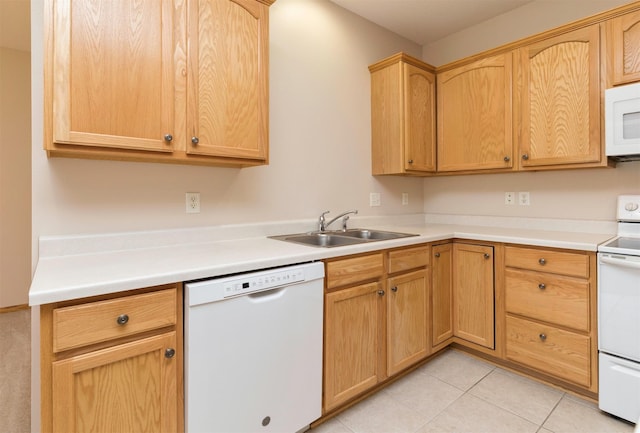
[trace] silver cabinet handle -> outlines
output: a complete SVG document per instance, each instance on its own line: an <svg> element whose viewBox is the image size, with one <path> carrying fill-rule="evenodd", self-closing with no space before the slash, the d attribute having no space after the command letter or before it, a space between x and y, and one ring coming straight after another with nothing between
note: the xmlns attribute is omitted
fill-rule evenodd
<svg viewBox="0 0 640 433"><path fill-rule="evenodd" d="M539 289L542 290L546 289L546 285L544 283L540 283L538 286Z"/></svg>
<svg viewBox="0 0 640 433"><path fill-rule="evenodd" d="M378 290L377 293L378 295L382 296L386 295L385 294L384 290Z"/></svg>
<svg viewBox="0 0 640 433"><path fill-rule="evenodd" d="M199 143L199 138L195 136L194 135L191 139L191 142L196 145Z"/></svg>
<svg viewBox="0 0 640 433"><path fill-rule="evenodd" d="M165 350L165 352L164 356L169 359L174 357L176 352L174 348L169 348Z"/></svg>
<svg viewBox="0 0 640 433"><path fill-rule="evenodd" d="M540 258L538 261L539 264L541 265L545 265L546 263L546 259L544 258Z"/></svg>
<svg viewBox="0 0 640 433"><path fill-rule="evenodd" d="M409 159L408 162L409 164L413 164L414 160L413 159Z"/></svg>
<svg viewBox="0 0 640 433"><path fill-rule="evenodd" d="M435 253L434 257L435 256L437 258L441 257L440 256L440 253Z"/></svg>
<svg viewBox="0 0 640 433"><path fill-rule="evenodd" d="M505 156L504 159L505 162L509 162L510 161L510 157L509 156Z"/></svg>
<svg viewBox="0 0 640 433"><path fill-rule="evenodd" d="M486 253L485 252L484 257L485 259L489 259L491 257L490 254Z"/></svg>
<svg viewBox="0 0 640 433"><path fill-rule="evenodd" d="M118 316L116 321L118 325L124 325L129 322L129 317L127 314L123 314L119 316Z"/></svg>
<svg viewBox="0 0 640 433"><path fill-rule="evenodd" d="M395 286L390 289L394 292L397 292L398 290L397 286Z"/></svg>
<svg viewBox="0 0 640 433"><path fill-rule="evenodd" d="M173 140L173 136L170 134L165 134L164 136L164 140L168 142L171 142Z"/></svg>
<svg viewBox="0 0 640 433"><path fill-rule="evenodd" d="M546 334L542 333L541 334L540 332L539 337L541 341L545 341L547 337Z"/></svg>
<svg viewBox="0 0 640 433"><path fill-rule="evenodd" d="M523 154L522 157L523 160L527 161L529 159L529 155L527 154Z"/></svg>

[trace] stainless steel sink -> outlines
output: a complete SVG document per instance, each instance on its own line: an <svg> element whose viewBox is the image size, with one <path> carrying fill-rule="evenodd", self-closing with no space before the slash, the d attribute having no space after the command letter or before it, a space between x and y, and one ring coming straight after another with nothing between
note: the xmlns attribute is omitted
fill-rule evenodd
<svg viewBox="0 0 640 433"><path fill-rule="evenodd" d="M358 244L376 241L388 240L418 235L412 234L384 231L361 229L350 229L345 231L314 232L273 236L269 237L273 239L319 247L333 247Z"/></svg>

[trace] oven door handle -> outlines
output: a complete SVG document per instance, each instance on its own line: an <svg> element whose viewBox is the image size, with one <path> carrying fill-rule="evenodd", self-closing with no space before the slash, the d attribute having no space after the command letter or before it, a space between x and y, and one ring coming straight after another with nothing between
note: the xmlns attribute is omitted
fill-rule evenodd
<svg viewBox="0 0 640 433"><path fill-rule="evenodd" d="M622 259L613 259L606 257L600 257L599 259L601 263L609 264L617 266L625 267L640 270L640 261L630 261Z"/></svg>

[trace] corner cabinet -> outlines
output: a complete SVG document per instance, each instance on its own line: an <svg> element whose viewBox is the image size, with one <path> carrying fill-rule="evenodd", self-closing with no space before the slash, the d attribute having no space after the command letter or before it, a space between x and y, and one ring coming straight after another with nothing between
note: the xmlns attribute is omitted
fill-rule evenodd
<svg viewBox="0 0 640 433"><path fill-rule="evenodd" d="M459 243L455 242L453 246L453 335L464 342L468 342L491 350L495 349L494 288L494 246Z"/></svg>
<svg viewBox="0 0 640 433"><path fill-rule="evenodd" d="M416 174L434 172L436 168L435 145L436 141L435 90L436 81L433 67L401 52L370 66L371 79L372 175L403 174Z"/></svg>
<svg viewBox="0 0 640 433"><path fill-rule="evenodd" d="M183 362L182 339L182 294L180 286L170 285L138 290L133 294L110 297L102 297L43 305L40 310L41 358L41 403L42 419L41 432L131 431L179 432L184 430L182 387Z"/></svg>
<svg viewBox="0 0 640 433"><path fill-rule="evenodd" d="M520 169L539 169L545 167L567 168L572 167L594 167L608 165L601 142L600 41L599 24L590 26L519 48L518 76L519 80L519 117L521 125L519 147Z"/></svg>
<svg viewBox="0 0 640 433"><path fill-rule="evenodd" d="M453 281L452 277L453 263L453 248L451 243L432 246L432 280L431 303L432 331L432 347L438 349L449 344L453 336Z"/></svg>
<svg viewBox="0 0 640 433"><path fill-rule="evenodd" d="M479 60L464 66L438 73L437 78L438 91L437 98L438 139L437 146L438 172L498 169L509 169L513 168L512 151L512 55L510 52Z"/></svg>
<svg viewBox="0 0 640 433"><path fill-rule="evenodd" d="M45 150L52 156L237 166L248 166L268 163L268 8L273 0L190 0L183 2L172 0L133 3L98 0L77 1L45 0Z"/></svg>

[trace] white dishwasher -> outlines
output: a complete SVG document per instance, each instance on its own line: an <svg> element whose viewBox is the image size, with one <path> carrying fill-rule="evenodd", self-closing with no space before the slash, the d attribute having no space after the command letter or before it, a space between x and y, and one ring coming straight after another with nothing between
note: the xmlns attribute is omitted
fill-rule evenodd
<svg viewBox="0 0 640 433"><path fill-rule="evenodd" d="M202 432L246 433L255 432L293 433L306 429L310 423L321 416L323 319L323 289L324 267L321 261L189 283L185 285L185 415L186 431L191 433Z"/></svg>

